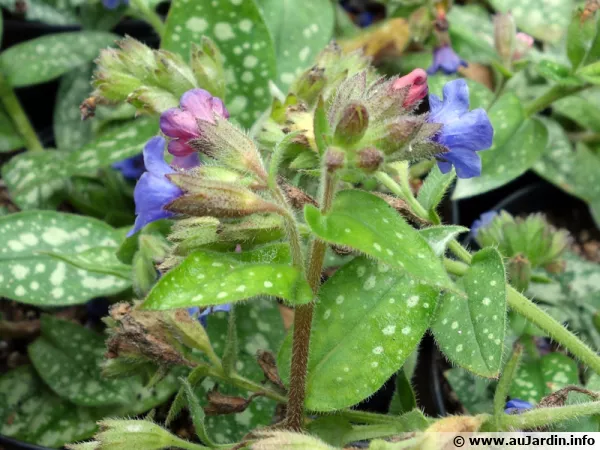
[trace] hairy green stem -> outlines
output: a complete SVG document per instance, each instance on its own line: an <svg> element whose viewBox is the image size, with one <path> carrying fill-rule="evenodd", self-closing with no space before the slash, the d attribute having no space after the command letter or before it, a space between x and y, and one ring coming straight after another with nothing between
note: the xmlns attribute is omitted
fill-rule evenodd
<svg viewBox="0 0 600 450"><path fill-rule="evenodd" d="M579 417L600 414L600 401L598 402L590 402L573 405L559 407L541 408L519 414L511 415L506 414L501 417L501 426L503 430L520 429L529 429L561 422Z"/></svg>
<svg viewBox="0 0 600 450"><path fill-rule="evenodd" d="M162 20L158 14L152 9L148 5L145 0L131 0L132 6L136 9L140 16L148 22L154 29L160 38L162 39L164 35L165 30L165 26Z"/></svg>
<svg viewBox="0 0 600 450"><path fill-rule="evenodd" d="M590 86L588 85L569 87L556 85L550 88L542 95L529 103L525 107L525 113L527 117L529 117L551 105L553 102L578 92Z"/></svg>
<svg viewBox="0 0 600 450"><path fill-rule="evenodd" d="M512 287L513 286L507 285L507 303L510 308L546 332L553 339L566 349L568 350L581 361L597 373L600 374L600 357L590 348L572 333L564 327L547 313ZM444 264L448 272L461 276L465 274L469 265L446 258L445 257Z"/></svg>
<svg viewBox="0 0 600 450"><path fill-rule="evenodd" d="M314 307L314 302L295 307L292 349L292 356L290 372L290 382L287 413L286 419L288 428L295 431L300 431L303 427L305 392L306 394L306 379L312 323ZM307 281L316 297L320 286L322 268L325 255L326 243L318 239L314 239L311 244L309 260L307 271ZM335 194L336 176L325 171L321 184L320 206L323 213L327 212L331 206Z"/></svg>
<svg viewBox="0 0 600 450"><path fill-rule="evenodd" d="M32 151L41 151L44 149L35 132L16 95L14 91L0 71L0 100L5 109L15 126L17 130L25 142L27 150Z"/></svg>
<svg viewBox="0 0 600 450"><path fill-rule="evenodd" d="M375 176L377 180L393 193L402 199L407 202L413 212L420 217L426 220L430 220L429 216L427 212L414 196L407 179L401 179L399 184L386 173L382 171L378 171Z"/></svg>
<svg viewBox="0 0 600 450"><path fill-rule="evenodd" d="M504 414L506 399L513 381L513 379L521 359L523 351L523 347L521 345L517 344L514 349L511 357L506 364L504 368L496 389L494 397L494 420L498 429L501 425L501 420Z"/></svg>
<svg viewBox="0 0 600 450"><path fill-rule="evenodd" d="M409 171L410 177L414 179L419 178L424 175L428 173L433 167L437 163L432 159L430 160L424 160L410 166Z"/></svg>
<svg viewBox="0 0 600 450"><path fill-rule="evenodd" d="M171 443L175 445L179 448L187 450L206 450L209 448L199 444L193 443L189 441L180 438L176 436L172 435L171 438Z"/></svg>

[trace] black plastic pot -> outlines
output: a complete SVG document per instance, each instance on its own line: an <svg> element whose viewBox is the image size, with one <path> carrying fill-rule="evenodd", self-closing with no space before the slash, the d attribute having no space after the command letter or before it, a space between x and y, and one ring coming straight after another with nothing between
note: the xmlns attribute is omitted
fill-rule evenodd
<svg viewBox="0 0 600 450"><path fill-rule="evenodd" d="M46 447L42 447L37 445L24 442L0 435L0 449L5 450L53 450Z"/></svg>

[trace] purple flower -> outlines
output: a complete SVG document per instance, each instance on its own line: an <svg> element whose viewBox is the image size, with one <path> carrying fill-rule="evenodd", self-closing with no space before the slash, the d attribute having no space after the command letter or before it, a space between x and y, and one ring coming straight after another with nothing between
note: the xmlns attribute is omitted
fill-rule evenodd
<svg viewBox="0 0 600 450"><path fill-rule="evenodd" d="M144 160L143 153L138 155L134 156L113 164L112 167L117 170L119 170L125 178L135 180L139 179L141 175L145 172Z"/></svg>
<svg viewBox="0 0 600 450"><path fill-rule="evenodd" d="M134 197L136 208L136 220L133 228L128 234L129 237L138 231L147 224L160 219L171 217L174 213L164 210L164 206L183 194L181 190L169 181L166 175L176 172L173 168L165 162L164 157L165 138L156 136L149 140L145 146L143 152L144 163L147 171L143 173L136 186L134 192Z"/></svg>
<svg viewBox="0 0 600 450"><path fill-rule="evenodd" d="M533 405L528 402L516 398L510 400L506 403L505 410L505 414L518 414L526 410L533 408Z"/></svg>
<svg viewBox="0 0 600 450"><path fill-rule="evenodd" d="M117 8L122 4L124 5L128 5L129 4L129 0L102 0L103 5L106 9L113 10Z"/></svg>
<svg viewBox="0 0 600 450"><path fill-rule="evenodd" d="M443 89L443 101L433 94L429 96L430 109L429 122L443 124L442 130L432 139L447 148L447 152L437 155L438 165L443 174L450 171L453 164L459 178L471 178L481 175L481 161L476 152L487 149L492 145L493 135L493 128L484 109L479 108L469 112L469 92L465 79L458 79L447 82Z"/></svg>
<svg viewBox="0 0 600 450"><path fill-rule="evenodd" d="M223 305L210 306L205 309L199 314L200 308L198 307L194 307L188 308L189 315L194 315L198 314L198 319L205 328L207 324L207 319L208 315L218 311L229 312L231 309L231 304L221 304Z"/></svg>
<svg viewBox="0 0 600 450"><path fill-rule="evenodd" d="M460 66L466 67L468 64L457 55L450 45L444 45L434 49L433 56L433 63L427 70L427 74L432 75L434 74L441 69L444 73L449 75L457 72Z"/></svg>
<svg viewBox="0 0 600 450"><path fill-rule="evenodd" d="M474 221L471 227L471 232L470 232L473 237L476 237L478 232L480 228L484 227L490 224L492 221L498 214L496 211L489 211L481 214L480 218Z"/></svg>
<svg viewBox="0 0 600 450"><path fill-rule="evenodd" d="M229 114L221 99L213 96L207 91L202 89L192 89L183 94L180 99L180 108L173 108L169 109L162 114L160 118L160 127L163 133L171 139L168 145L168 151L175 156L180 157L188 156L196 151L187 143L191 140L199 137L200 135L197 124L198 120L214 122L213 118L215 113L225 118L229 118Z"/></svg>

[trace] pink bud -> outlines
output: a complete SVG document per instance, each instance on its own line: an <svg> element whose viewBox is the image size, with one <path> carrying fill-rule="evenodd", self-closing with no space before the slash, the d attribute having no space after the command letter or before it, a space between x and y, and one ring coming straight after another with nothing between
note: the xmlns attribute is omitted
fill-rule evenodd
<svg viewBox="0 0 600 450"><path fill-rule="evenodd" d="M534 38L526 33L520 32L516 34L516 40L515 51L513 55L513 60L517 60L520 59L526 55L532 47L534 42Z"/></svg>
<svg viewBox="0 0 600 450"><path fill-rule="evenodd" d="M409 91L404 102L403 106L407 108L413 105L418 101L424 98L428 93L427 74L424 70L419 68L402 77L395 81L392 87L393 89L398 90L410 85Z"/></svg>

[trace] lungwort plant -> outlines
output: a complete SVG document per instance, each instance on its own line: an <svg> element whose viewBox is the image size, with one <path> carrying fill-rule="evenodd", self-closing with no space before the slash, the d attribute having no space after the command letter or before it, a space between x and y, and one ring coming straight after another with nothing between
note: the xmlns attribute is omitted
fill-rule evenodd
<svg viewBox="0 0 600 450"><path fill-rule="evenodd" d="M469 228L442 224L438 207L457 177L462 183L482 176L481 154L499 152L498 136L507 141L512 131L514 97L499 95L489 114L482 106L481 88L463 79L450 80L434 95L424 69L390 77L380 74L363 51L346 51L330 40L334 9L304 11L312 21L299 31L306 41L292 52L271 39L283 32L262 13L277 11L275 1L261 12L253 0L193 2L175 0L166 19L159 51L128 37L101 51L92 78L93 88L80 110L91 124L110 108L133 108L141 118L110 128L72 153L29 151L12 159L2 170L10 192L24 211L1 217L0 294L21 303L45 308L84 304L97 297L109 298L111 312L104 319L107 337L51 314L39 320L39 337L27 348L30 362L0 377L1 433L50 446L80 449L255 448L333 449L364 440L373 449L422 448L430 441L417 431L503 431L567 425L577 418L597 432L599 355L526 295L528 290L551 283L548 273L561 271L568 237L541 218L488 217L473 232L481 249L472 253L456 239ZM90 217L48 210L67 186L115 163L124 176L135 178L135 223L118 229ZM454 367L446 376L465 405L465 415L433 419L417 408L410 381L420 342L428 332ZM434 63L429 71L454 72L463 62L450 45L443 2L438 2L434 27ZM365 411L355 406L371 397L393 376L397 388L387 415ZM558 350L542 356L526 348L525 329L553 339ZM526 119L525 141L547 132L541 120ZM416 195L413 190L415 166L428 171ZM283 327L280 310L294 313L289 329ZM498 54L513 65L513 50ZM579 379L579 367L587 369L586 384ZM115 225L124 225L112 215L103 218ZM398 442L409 431L412 440ZM582 396L572 402L571 390Z"/></svg>

